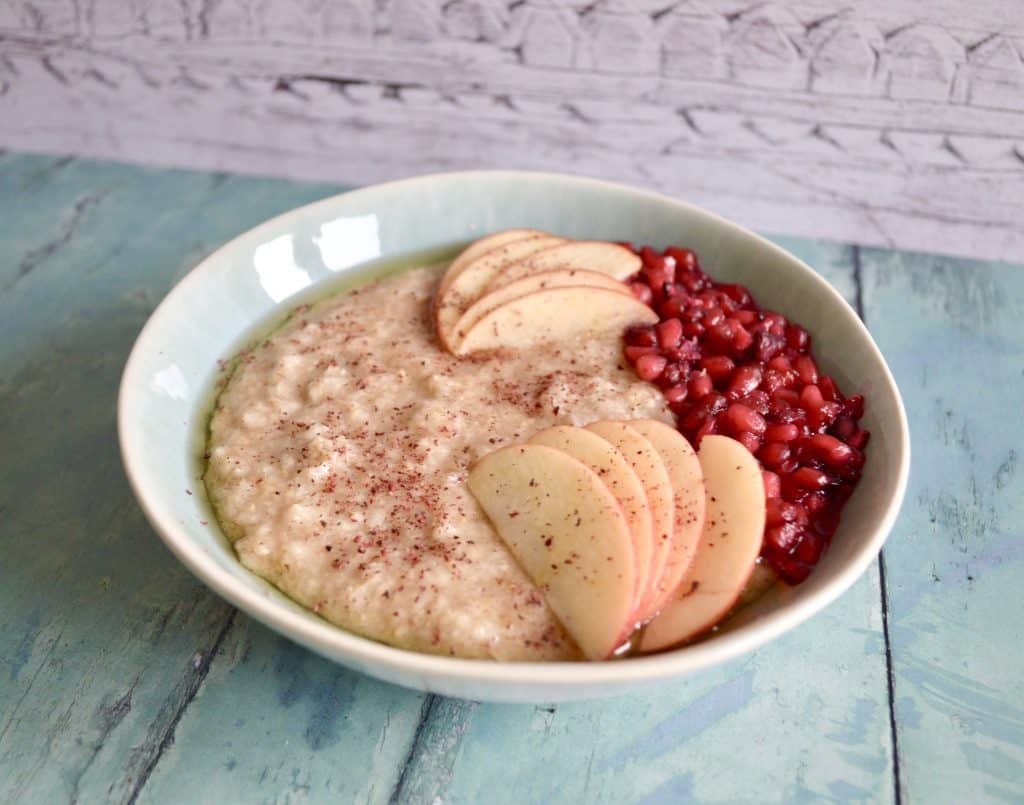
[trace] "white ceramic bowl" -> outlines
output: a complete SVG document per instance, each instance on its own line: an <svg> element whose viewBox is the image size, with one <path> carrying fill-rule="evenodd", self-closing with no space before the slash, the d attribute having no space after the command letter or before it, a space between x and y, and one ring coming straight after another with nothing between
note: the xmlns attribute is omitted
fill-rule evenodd
<svg viewBox="0 0 1024 805"><path fill-rule="evenodd" d="M811 617L851 586L875 558L893 524L903 498L909 466L909 433L900 396L883 358L862 322L836 291L804 263L773 244L715 215L660 195L611 184L567 176L511 172L474 172L435 175L375 186L327 199L280 216L235 239L199 264L161 303L139 336L124 371L119 400L119 432L126 473L149 520L173 553L196 575L220 595L269 627L325 656L359 671L411 688L464 698L500 701L552 701L606 696L699 671L757 648ZM773 591L701 643L659 655L598 663L503 663L454 659L404 651L351 634L318 618L242 567L210 515L197 475L202 433L218 359L229 357L256 324L297 303L307 288L343 277L352 281L367 273L366 263L461 244L490 231L524 225L571 237L636 241L661 247L675 243L695 249L715 278L747 284L759 302L805 325L814 334L818 363L846 389L862 391L869 401L864 425L873 432L863 481L847 506L831 547L808 580L795 589Z"/></svg>

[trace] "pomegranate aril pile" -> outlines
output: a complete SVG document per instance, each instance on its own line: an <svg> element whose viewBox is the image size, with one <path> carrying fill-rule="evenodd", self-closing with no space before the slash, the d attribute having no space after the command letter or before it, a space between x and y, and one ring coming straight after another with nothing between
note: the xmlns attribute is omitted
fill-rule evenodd
<svg viewBox="0 0 1024 805"><path fill-rule="evenodd" d="M625 354L640 378L658 385L677 419L678 428L696 446L708 433L721 433L737 439L759 459L764 471L768 515L761 556L790 585L802 582L817 562L837 528L841 511L860 479L869 433L858 426L865 409L863 396L844 397L832 377L821 374L811 351L812 339L807 330L774 311L761 310L744 286L715 282L703 271L693 250L671 247L660 253L649 247L637 248L625 243L643 259L643 269L628 281L633 293L657 312L661 323L628 329L625 335Z"/></svg>

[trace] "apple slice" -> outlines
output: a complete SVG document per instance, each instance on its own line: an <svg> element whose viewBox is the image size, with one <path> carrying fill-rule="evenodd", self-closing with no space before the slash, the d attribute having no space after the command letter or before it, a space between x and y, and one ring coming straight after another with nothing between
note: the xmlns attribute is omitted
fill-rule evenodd
<svg viewBox="0 0 1024 805"><path fill-rule="evenodd" d="M548 271L524 277L487 293L467 309L459 319L455 327L454 340L456 351L461 340L472 326L491 310L506 302L531 293L549 288L564 287L600 287L626 294L630 293L624 284L606 275L584 270L573 269Z"/></svg>
<svg viewBox="0 0 1024 805"><path fill-rule="evenodd" d="M674 528L673 494L671 480L661 456L647 439L625 422L602 421L589 424L586 429L602 437L616 448L635 472L644 487L652 519L653 535L650 570L647 576L650 582L661 577L668 559ZM640 622L650 617L656 591L649 583L634 613L634 622Z"/></svg>
<svg viewBox="0 0 1024 805"><path fill-rule="evenodd" d="M596 336L612 334L617 338L627 326L635 324L653 324L659 319L652 309L629 294L598 287L561 287L542 290L506 302L483 316L468 330L456 349L456 354L465 355L478 350L503 348L522 348L548 341L568 340L588 332Z"/></svg>
<svg viewBox="0 0 1024 805"><path fill-rule="evenodd" d="M642 266L642 260L630 250L617 244L603 241L570 241L534 253L509 266L491 282L487 290L492 291L529 275L561 269L581 269L606 275L621 281L638 272Z"/></svg>
<svg viewBox="0 0 1024 805"><path fill-rule="evenodd" d="M513 241L486 252L465 265L435 297L435 310L437 330L440 338L445 347L452 351L454 330L459 318L483 293L488 284L507 266L538 251L563 243L563 239L551 236L537 236Z"/></svg>
<svg viewBox="0 0 1024 805"><path fill-rule="evenodd" d="M639 648L642 652L654 651L681 643L710 629L726 615L740 596L753 570L762 542L765 520L765 496L759 464L743 445L727 436L710 435L703 438L698 455L705 479L707 506L705 526L694 560L675 592L659 615L648 624L640 637Z"/></svg>
<svg viewBox="0 0 1024 805"><path fill-rule="evenodd" d="M484 457L469 471L468 486L509 550L545 596L550 607L588 659L601 660L611 655L628 626L635 583L632 539L626 518L614 495L595 473L576 459L556 449L542 445L527 445L503 448Z"/></svg>
<svg viewBox="0 0 1024 805"><path fill-rule="evenodd" d="M598 475L615 497L624 513L632 536L635 572L634 609L647 590L652 548L652 520L644 487L636 474L617 449L605 439L585 429L569 426L555 426L537 433L528 441L532 444L540 444L560 450L578 460Z"/></svg>
<svg viewBox="0 0 1024 805"><path fill-rule="evenodd" d="M473 242L457 255L448 267L441 280L438 293L442 294L458 274L470 263L487 252L516 241L543 236L547 234L537 230L521 228L500 231L481 238Z"/></svg>
<svg viewBox="0 0 1024 805"><path fill-rule="evenodd" d="M674 504L673 535L661 578L652 580L655 595L649 614L654 615L662 608L674 592L693 561L704 528L706 509L706 498L703 473L699 458L686 438L675 428L660 421L647 419L630 421L628 425L647 439L659 454L668 473L672 487Z"/></svg>

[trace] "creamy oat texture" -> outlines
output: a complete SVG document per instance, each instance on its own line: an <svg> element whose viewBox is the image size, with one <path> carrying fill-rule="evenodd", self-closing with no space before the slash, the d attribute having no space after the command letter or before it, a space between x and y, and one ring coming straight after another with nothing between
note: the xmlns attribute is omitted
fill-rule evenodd
<svg viewBox="0 0 1024 805"><path fill-rule="evenodd" d="M539 347L526 352L461 360L443 351L435 336L430 307L440 271L428 268L412 270L299 311L266 343L246 353L218 401L212 420L206 484L222 523L244 565L332 623L365 636L403 648L460 657L517 660L575 659L580 655L537 591L506 550L465 486L468 467L481 456L554 424L582 425L600 419L653 417L671 421L658 389L641 382L621 362L618 332L604 339Z"/></svg>

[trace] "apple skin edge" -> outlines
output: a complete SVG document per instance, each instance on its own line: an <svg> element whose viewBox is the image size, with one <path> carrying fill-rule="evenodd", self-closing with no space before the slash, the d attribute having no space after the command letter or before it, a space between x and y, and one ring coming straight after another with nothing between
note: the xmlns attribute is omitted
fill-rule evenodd
<svg viewBox="0 0 1024 805"><path fill-rule="evenodd" d="M473 261L486 253L507 245L515 241L537 237L546 236L546 233L530 229L511 229L497 232L474 241L454 258L443 275L441 279L438 291L439 296L443 294L462 270Z"/></svg>
<svg viewBox="0 0 1024 805"><path fill-rule="evenodd" d="M637 474L646 491L652 519L653 535L648 588L634 611L633 623L642 623L654 615L653 604L657 595L657 583L664 573L674 535L674 506L671 480L661 456L652 444L627 422L615 421L602 421L589 424L586 429L600 436L617 448Z"/></svg>
<svg viewBox="0 0 1024 805"><path fill-rule="evenodd" d="M545 289L507 302L485 315L470 328L459 345L456 354L465 355L477 351L505 348L527 348L543 342L567 340L588 334L598 337L618 336L626 327L636 324L653 324L658 315L649 307L630 295L600 287L563 287Z"/></svg>
<svg viewBox="0 0 1024 805"><path fill-rule="evenodd" d="M475 323L495 309L506 303L535 292L551 288L568 287L600 287L623 294L630 294L626 285L604 274L578 269L561 269L533 274L500 287L483 295L466 310L457 321L451 340L457 353L465 335Z"/></svg>
<svg viewBox="0 0 1024 805"><path fill-rule="evenodd" d="M637 648L642 654L673 647L699 636L715 626L727 615L741 595L754 569L761 544L765 519L765 500L759 464L743 445L725 436L711 435L704 438L698 453L705 479L707 502L706 522L695 557L673 596L657 616L648 623L639 636Z"/></svg>
<svg viewBox="0 0 1024 805"><path fill-rule="evenodd" d="M634 599L634 611L645 598L651 581L649 576L653 546L653 524L645 488L637 475L617 448L601 437L583 428L563 425L548 428L536 434L528 441L532 444L542 444L559 450L579 460L599 476L618 501L626 517L633 541L635 574ZM631 619L627 630L631 632L636 621Z"/></svg>
<svg viewBox="0 0 1024 805"><path fill-rule="evenodd" d="M552 610L589 660L607 659L617 647L631 616L635 582L632 537L620 504L596 473L574 458L549 446L531 444L502 448L480 459L471 469L468 478L469 489L520 566L540 590Z"/></svg>
<svg viewBox="0 0 1024 805"><path fill-rule="evenodd" d="M699 458L687 439L674 426L655 420L633 420L627 424L650 442L661 458L669 475L673 496L673 534L664 568L660 578L652 580L652 601L649 617L658 612L666 605L694 560L705 524L707 501L703 472Z"/></svg>
<svg viewBox="0 0 1024 805"><path fill-rule="evenodd" d="M566 242L561 238L543 235L512 241L489 251L465 265L445 283L452 269L442 278L442 286L435 298L435 316L438 335L445 347L454 352L454 331L460 317L484 292L487 286L509 266L537 251Z"/></svg>

